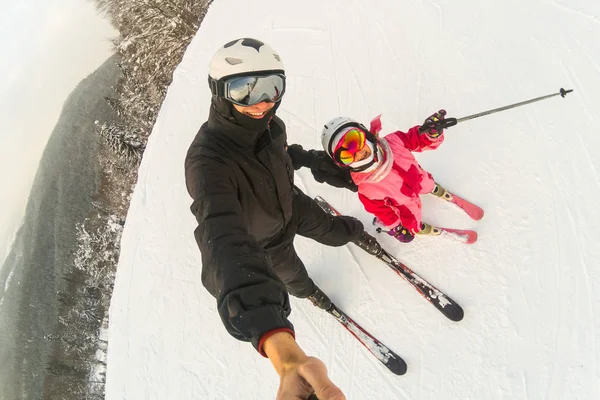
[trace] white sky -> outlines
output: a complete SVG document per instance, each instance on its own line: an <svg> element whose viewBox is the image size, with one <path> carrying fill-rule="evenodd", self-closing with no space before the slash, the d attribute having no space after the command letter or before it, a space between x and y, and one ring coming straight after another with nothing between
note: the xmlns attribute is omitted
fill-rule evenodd
<svg viewBox="0 0 600 400"><path fill-rule="evenodd" d="M0 184L2 194L0 198L0 264L2 263L14 238L14 234L21 224L28 196L43 149L60 113L64 100L77 84L111 55L111 39L117 33L104 18L98 14L90 0L60 0L46 1L24 0L0 0L0 47L2 54L0 65Z"/></svg>
<svg viewBox="0 0 600 400"><path fill-rule="evenodd" d="M373 0L266 0L262 2L215 1L174 76L144 156L126 224L111 307L106 399L274 399L279 380L269 364L248 343L238 342L227 334L217 313L215 301L202 286L200 256L193 234L195 224L184 182L183 161L190 142L208 115L210 95L206 82L209 60L219 46L234 38L249 36L264 40L277 49L285 65L289 85L278 113L288 126L288 142L319 149L319 134L324 123L335 116L350 115L366 123L382 112L383 134L414 126L438 108L446 108L450 117L459 117L554 92L562 86L576 90L564 100L559 97L459 124L446 132L446 140L438 150L416 155L421 163L442 185L485 209L486 215L479 223L440 199L424 198L424 221L442 226L478 230L480 240L471 247L445 238L418 238L406 246L384 235L380 240L393 254L463 306L465 318L457 324L446 319L395 273L353 245L331 248L300 237L294 243L311 276L336 304L407 361L408 373L400 377L391 374L330 316L304 300L291 299L297 339L307 353L324 359L333 380L351 400L382 399L406 400L471 399L600 399L600 207L600 134L600 45L600 2L586 0L529 1ZM311 196L322 195L341 211L359 217L373 233L370 216L363 210L355 193L316 183L305 168L296 174L296 183Z"/></svg>

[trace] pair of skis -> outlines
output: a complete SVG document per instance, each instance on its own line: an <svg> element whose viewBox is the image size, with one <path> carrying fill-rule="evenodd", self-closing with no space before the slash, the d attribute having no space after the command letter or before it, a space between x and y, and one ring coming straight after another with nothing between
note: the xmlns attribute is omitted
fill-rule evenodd
<svg viewBox="0 0 600 400"><path fill-rule="evenodd" d="M474 220L481 220L484 215L484 211L479 207L446 190L436 183L436 190L442 192L434 195L448 202L453 204L465 212L468 216ZM469 244L476 243L478 236L476 232L472 230L466 230L446 228L431 226L431 230L428 229L426 235L437 236L447 236L464 243ZM380 232L381 228L378 228L378 232Z"/></svg>
<svg viewBox="0 0 600 400"><path fill-rule="evenodd" d="M476 232L472 230L466 230L438 227L424 223L422 232L418 232L418 235L427 236L445 236L467 244L472 244L476 242L478 238L478 236ZM483 218L484 212L481 208L451 193L436 183L434 195L453 204L462 210L474 220L479 220ZM385 230L380 227L376 229L378 233L385 232ZM375 224L376 220L374 219L373 223Z"/></svg>
<svg viewBox="0 0 600 400"><path fill-rule="evenodd" d="M377 250L373 253L369 253L382 261L412 286L420 294L446 317L453 321L459 321L463 319L464 313L463 309L451 298L414 272L384 249L377 242ZM387 347L348 316L336 306L332 306L327 312L335 318L384 365L393 373L397 375L404 375L407 370L406 362L398 355ZM317 196L315 200L323 210L332 215L342 215L337 211L322 197ZM481 218L484 213L472 208L469 212ZM453 199L464 205L465 201L453 195Z"/></svg>

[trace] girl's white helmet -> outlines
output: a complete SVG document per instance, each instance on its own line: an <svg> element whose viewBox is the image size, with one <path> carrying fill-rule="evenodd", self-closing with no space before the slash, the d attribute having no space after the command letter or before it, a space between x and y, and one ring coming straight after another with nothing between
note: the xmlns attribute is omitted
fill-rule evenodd
<svg viewBox="0 0 600 400"><path fill-rule="evenodd" d="M343 137L343 134L348 130L345 128L356 127L361 127L362 125L357 121L348 117L338 117L327 122L324 126L321 137L321 141L324 151L331 157L333 157L333 153L338 141Z"/></svg>
<svg viewBox="0 0 600 400"><path fill-rule="evenodd" d="M259 40L250 38L241 38L227 43L216 52L211 61L209 67L209 77L215 81L232 75L249 74L253 72L276 71L280 73L284 73L284 66L277 52L269 45Z"/></svg>
<svg viewBox="0 0 600 400"><path fill-rule="evenodd" d="M334 153L338 143L349 130L357 128L361 130L365 134L366 144L371 150L371 155L365 160L355 162L347 166L352 170L356 172L366 171L379 162L378 154L377 137L358 121L348 117L338 117L327 122L324 126L321 137L321 142L324 150L335 162L339 164L341 160L337 160Z"/></svg>

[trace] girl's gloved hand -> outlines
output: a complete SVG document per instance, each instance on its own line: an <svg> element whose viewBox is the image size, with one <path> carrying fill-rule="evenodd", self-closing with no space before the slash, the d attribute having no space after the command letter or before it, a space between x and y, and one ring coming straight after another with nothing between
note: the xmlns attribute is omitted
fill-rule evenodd
<svg viewBox="0 0 600 400"><path fill-rule="evenodd" d="M402 243L409 243L414 239L414 235L407 229L401 225L399 225L394 228L387 231L388 235L392 236Z"/></svg>
<svg viewBox="0 0 600 400"><path fill-rule="evenodd" d="M430 138L435 139L439 137L439 136L443 134L443 128L440 129L436 127L436 124L445 119L446 111L442 109L428 117L424 122L419 131L422 134L427 134Z"/></svg>

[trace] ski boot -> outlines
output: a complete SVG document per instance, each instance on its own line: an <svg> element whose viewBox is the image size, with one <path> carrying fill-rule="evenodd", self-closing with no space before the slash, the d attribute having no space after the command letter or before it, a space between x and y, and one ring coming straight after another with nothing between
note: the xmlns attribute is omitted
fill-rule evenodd
<svg viewBox="0 0 600 400"><path fill-rule="evenodd" d="M382 250L381 246L374 237L367 233L368 232L363 231L358 239L354 240L353 243L360 247L368 253L372 255L377 256L381 254Z"/></svg>
<svg viewBox="0 0 600 400"><path fill-rule="evenodd" d="M307 297L313 304L313 305L322 309L326 311L332 308L333 304L329 298L319 287L315 285L315 290L312 294Z"/></svg>
<svg viewBox="0 0 600 400"><path fill-rule="evenodd" d="M438 228L434 226L430 225L426 223L421 223L421 230L416 234L421 235L437 236L441 234L441 230Z"/></svg>
<svg viewBox="0 0 600 400"><path fill-rule="evenodd" d="M436 196L444 199L448 201L452 201L452 196L449 192L436 182L435 181L435 185L433 189L430 193Z"/></svg>

